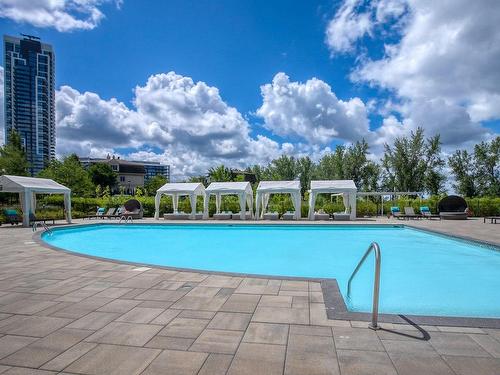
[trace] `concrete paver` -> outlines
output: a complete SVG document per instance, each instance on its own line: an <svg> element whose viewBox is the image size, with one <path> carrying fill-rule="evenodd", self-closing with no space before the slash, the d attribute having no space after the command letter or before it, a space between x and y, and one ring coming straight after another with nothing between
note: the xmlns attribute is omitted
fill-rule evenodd
<svg viewBox="0 0 500 375"><path fill-rule="evenodd" d="M1 227L0 232L0 362L0 374L170 374L229 375L242 374L358 374L498 375L500 371L500 330L474 327L423 326L427 336L409 324L381 324L385 329L375 332L367 328L367 322L327 319L322 291L319 282L209 274L130 265L78 256L49 249L32 242L31 228ZM409 223L417 227L427 227L444 232L460 234L499 243L500 234L490 226L474 220L465 223L427 222L422 220ZM380 219L374 222L392 223L392 220Z"/></svg>

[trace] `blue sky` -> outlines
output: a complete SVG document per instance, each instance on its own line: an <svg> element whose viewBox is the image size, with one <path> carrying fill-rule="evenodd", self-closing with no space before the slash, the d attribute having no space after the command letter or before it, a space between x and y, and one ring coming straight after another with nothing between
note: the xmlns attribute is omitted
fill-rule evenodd
<svg viewBox="0 0 500 375"><path fill-rule="evenodd" d="M64 0L58 5L41 0L36 13L28 0L20 0L13 3L0 1L0 32L17 36L21 32L39 36L56 49L58 153L62 155L72 152L95 156L109 152L172 163L179 177L202 172L204 168L221 162L236 166L265 162L284 153L319 157L337 144L348 143L364 138L371 144L374 159L380 155L383 144L420 126L425 127L427 135L442 134L444 152L492 138L498 133L500 92L486 82L496 78L495 66L484 66L466 55L474 45L491 42L498 33L495 23L495 9L490 13L472 6L468 14L451 14L453 0L436 4L409 0L335 1L139 1L105 2ZM466 28L470 23L493 29L493 35L481 34L478 26ZM470 69L471 76L458 84L455 71L467 74ZM491 48L484 58L498 58L498 48ZM459 24L459 38L447 39ZM441 48L442 57L424 51ZM190 161L196 161L197 167L183 166ZM439 33L430 33L433 22ZM457 66L449 67L451 57ZM165 76L173 70L178 76ZM479 43L470 41L480 35Z"/></svg>

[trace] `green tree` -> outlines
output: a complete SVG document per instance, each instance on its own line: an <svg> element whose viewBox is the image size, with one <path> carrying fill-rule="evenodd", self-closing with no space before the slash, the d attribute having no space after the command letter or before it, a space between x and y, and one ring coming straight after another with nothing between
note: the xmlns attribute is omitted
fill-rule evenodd
<svg viewBox="0 0 500 375"><path fill-rule="evenodd" d="M463 150L458 150L449 157L448 163L455 181L453 185L454 189L459 193L468 197L483 196L500 196L500 137L497 137L489 142L482 142L475 145L473 153Z"/></svg>
<svg viewBox="0 0 500 375"><path fill-rule="evenodd" d="M368 159L369 151L369 146L364 139L348 147L339 145L335 149L333 153L326 154L320 159L314 175L319 179L352 179L360 190L376 190L380 173L380 169L377 164Z"/></svg>
<svg viewBox="0 0 500 375"><path fill-rule="evenodd" d="M477 179L477 174L473 154L471 154L466 150L456 150L448 159L448 165L451 169L454 180L453 187L456 192L467 197L473 197L478 195L478 188L476 183Z"/></svg>
<svg viewBox="0 0 500 375"><path fill-rule="evenodd" d="M98 198L102 196L102 190L101 185L97 185L95 188L95 196Z"/></svg>
<svg viewBox="0 0 500 375"><path fill-rule="evenodd" d="M20 135L13 128L9 135L7 143L2 147L0 147L0 174L16 175L21 176L27 176L28 172L29 164L26 158L26 155L22 147Z"/></svg>
<svg viewBox="0 0 500 375"><path fill-rule="evenodd" d="M158 189L166 183L167 183L167 178L164 176L160 175L156 175L148 180L145 184L144 189L145 187L145 192L149 195L155 195Z"/></svg>
<svg viewBox="0 0 500 375"><path fill-rule="evenodd" d="M474 155L477 177L479 193L482 195L495 196L500 196L500 137L497 137L490 142L482 142L474 146Z"/></svg>
<svg viewBox="0 0 500 375"><path fill-rule="evenodd" d="M273 180L293 180L298 177L299 170L298 172L297 160L292 156L282 155L281 157L272 161L264 174L268 179Z"/></svg>
<svg viewBox="0 0 500 375"><path fill-rule="evenodd" d="M146 195L146 192L144 187L139 186L135 189L135 193L134 196L138 198L142 197Z"/></svg>
<svg viewBox="0 0 500 375"><path fill-rule="evenodd" d="M335 179L344 179L344 160L345 146L337 145L334 152L326 154L321 158L318 164L316 171L316 175L318 179L330 180Z"/></svg>
<svg viewBox="0 0 500 375"><path fill-rule="evenodd" d="M297 162L297 166L301 187L301 193L303 197L305 193L310 187L310 182L314 173L315 166L311 159L307 156L305 157L301 157Z"/></svg>
<svg viewBox="0 0 500 375"><path fill-rule="evenodd" d="M63 161L55 160L51 161L48 167L43 170L39 173L39 177L50 178L70 188L73 194L77 196L89 196L95 193L95 186L93 185L88 173L82 166L76 154L72 154L64 158Z"/></svg>
<svg viewBox="0 0 500 375"><path fill-rule="evenodd" d="M446 178L442 171L446 163L441 154L441 146L440 135L435 136L427 139L424 152L424 158L426 166L424 183L425 191L432 195L437 195L443 192Z"/></svg>
<svg viewBox="0 0 500 375"><path fill-rule="evenodd" d="M109 164L101 163L96 163L91 165L88 169L88 173L90 178L94 185L100 185L102 189L108 186L111 190L116 184L117 180L117 175Z"/></svg>
<svg viewBox="0 0 500 375"><path fill-rule="evenodd" d="M425 191L431 193L437 193L442 190L444 183L444 177L441 172L444 162L440 155L440 142L439 135L426 140L424 137L424 132L422 128L418 128L415 132L412 131L409 136L397 137L392 146L385 144L385 150L382 162L382 184L385 189L391 191Z"/></svg>
<svg viewBox="0 0 500 375"><path fill-rule="evenodd" d="M385 144L385 152L382 161L383 170L382 181L385 188L390 191L419 191L424 189L425 164L422 155L424 144L424 140L423 129L419 128L416 132L411 132L409 137L400 137L395 140L393 146Z"/></svg>
<svg viewBox="0 0 500 375"><path fill-rule="evenodd" d="M192 183L197 182L201 183L206 186L208 185L207 180L207 179L206 175L201 175L197 176L193 176L189 177L187 181Z"/></svg>
<svg viewBox="0 0 500 375"><path fill-rule="evenodd" d="M358 141L350 147L345 148L343 155L343 161L342 166L343 174L343 178L353 180L359 190L375 190L377 187L377 182L379 177L380 171L377 165L368 159L369 151L369 147L367 142L363 139L362 141Z"/></svg>
<svg viewBox="0 0 500 375"><path fill-rule="evenodd" d="M211 182L225 182L232 181L233 178L231 170L223 165L218 166L214 168L214 167L210 168L208 172L209 178Z"/></svg>
<svg viewBox="0 0 500 375"><path fill-rule="evenodd" d="M251 166L246 168L246 171L253 174L255 176L255 180L256 184L263 180L264 168L261 166L256 164L256 165Z"/></svg>

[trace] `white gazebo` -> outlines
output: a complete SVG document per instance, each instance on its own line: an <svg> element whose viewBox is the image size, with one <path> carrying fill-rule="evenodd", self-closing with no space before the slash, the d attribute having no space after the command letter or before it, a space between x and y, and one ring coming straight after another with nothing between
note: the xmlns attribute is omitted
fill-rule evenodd
<svg viewBox="0 0 500 375"><path fill-rule="evenodd" d="M196 212L196 206L197 196L203 196L205 200L205 189L202 183L167 183L158 189L155 198L155 219L158 220L159 218L160 204L161 196L166 195L172 196L173 206L173 210L174 214L178 214L178 208L179 196L189 196L191 207L191 218L195 218Z"/></svg>
<svg viewBox="0 0 500 375"><path fill-rule="evenodd" d="M257 187L256 196L256 219L262 218L268 204L269 200L271 194L282 193L291 195L292 200L295 211L295 219L299 220L301 216L301 194L300 181L261 181Z"/></svg>
<svg viewBox="0 0 500 375"><path fill-rule="evenodd" d="M34 212L35 207L36 209L36 194L64 194L64 200L65 214L67 222L71 224L71 190L65 186L50 179L19 176L3 175L0 178L0 192L19 193L21 205L23 213L23 226L28 227L30 220L29 214Z"/></svg>
<svg viewBox="0 0 500 375"><path fill-rule="evenodd" d="M308 216L310 220L314 220L316 196L322 193L342 195L345 208L345 213L350 213L350 219L353 220L356 218L356 198L357 188L353 180L312 180L311 184L309 200L309 212Z"/></svg>
<svg viewBox="0 0 500 375"><path fill-rule="evenodd" d="M240 216L241 220L246 220L246 204L249 206L251 215L253 218L253 192L249 182L212 182L205 190L204 213L204 218L208 218L208 212L209 198L211 194L215 195L216 201L216 213L219 214L220 212L221 201L222 195L238 195L240 206Z"/></svg>

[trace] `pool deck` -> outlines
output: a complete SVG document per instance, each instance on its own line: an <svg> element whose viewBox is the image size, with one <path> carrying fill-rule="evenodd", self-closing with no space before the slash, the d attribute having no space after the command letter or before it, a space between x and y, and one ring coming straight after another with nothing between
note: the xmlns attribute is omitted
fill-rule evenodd
<svg viewBox="0 0 500 375"><path fill-rule="evenodd" d="M465 375L500 374L500 329L383 323L380 331L368 330L366 321L328 320L320 286L318 282L218 275L130 265L78 256L46 248L34 241L31 229L2 225L0 232L0 374L231 374L283 374L287 375L334 374ZM500 228L493 224L483 224L482 219L461 222L418 220L407 222L382 219L358 221L364 224L403 224L500 244ZM140 222L156 222L149 218Z"/></svg>

